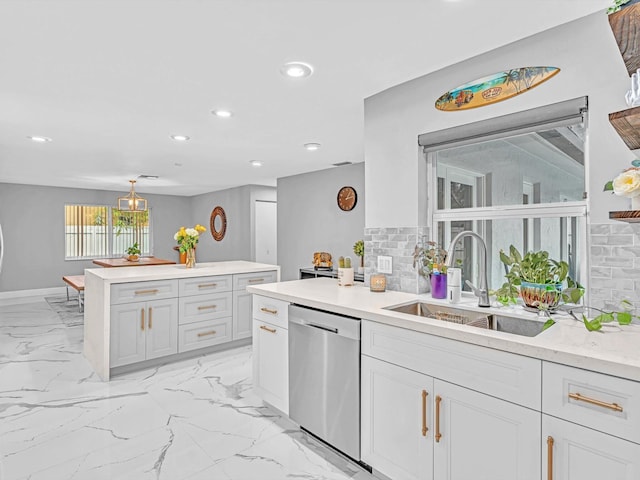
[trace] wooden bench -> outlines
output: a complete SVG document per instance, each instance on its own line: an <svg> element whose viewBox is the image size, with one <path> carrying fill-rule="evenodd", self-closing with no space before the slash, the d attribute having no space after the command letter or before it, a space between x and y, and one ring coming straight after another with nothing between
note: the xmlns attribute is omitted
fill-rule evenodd
<svg viewBox="0 0 640 480"><path fill-rule="evenodd" d="M71 287L78 292L78 307L80 312L84 311L83 310L84 302L83 294L85 287L85 275L71 275L67 276L63 276L62 279L66 284L67 300L69 302L69 292L68 288Z"/></svg>

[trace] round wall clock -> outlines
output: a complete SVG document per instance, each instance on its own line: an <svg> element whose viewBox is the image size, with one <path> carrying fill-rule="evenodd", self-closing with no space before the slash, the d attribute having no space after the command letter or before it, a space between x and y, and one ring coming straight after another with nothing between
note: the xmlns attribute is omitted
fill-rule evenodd
<svg viewBox="0 0 640 480"><path fill-rule="evenodd" d="M227 224L226 215L224 210L221 206L216 206L213 210L210 217L210 230L213 237L215 241L221 241L224 237L226 232Z"/></svg>
<svg viewBox="0 0 640 480"><path fill-rule="evenodd" d="M349 186L343 186L339 191L337 195L337 203L339 208L344 211L350 211L356 206L357 200L357 195L356 191L353 187Z"/></svg>

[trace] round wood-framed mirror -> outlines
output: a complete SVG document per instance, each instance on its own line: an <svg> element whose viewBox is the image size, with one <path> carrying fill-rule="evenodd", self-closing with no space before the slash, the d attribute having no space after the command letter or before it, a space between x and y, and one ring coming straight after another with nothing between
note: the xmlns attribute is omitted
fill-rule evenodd
<svg viewBox="0 0 640 480"><path fill-rule="evenodd" d="M226 214L223 208L217 205L213 210L210 217L210 230L213 237L217 241L221 241L224 237L226 232L227 224Z"/></svg>

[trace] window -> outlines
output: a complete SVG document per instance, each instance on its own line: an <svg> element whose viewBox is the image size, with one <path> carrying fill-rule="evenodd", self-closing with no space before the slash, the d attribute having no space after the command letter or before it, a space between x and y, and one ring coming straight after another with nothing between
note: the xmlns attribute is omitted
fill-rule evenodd
<svg viewBox="0 0 640 480"><path fill-rule="evenodd" d="M128 247L135 243L139 244L143 255L151 255L151 250L150 231L151 231L149 211L139 212L124 212L112 207L87 205L65 205L65 259L78 259L108 257L115 257L123 255Z"/></svg>
<svg viewBox="0 0 640 480"><path fill-rule="evenodd" d="M551 106L441 131L420 135L420 142L427 156L430 192L434 192L428 207L432 238L446 249L454 236L462 230L472 230L484 238L488 249L488 277L490 289L498 288L504 281L505 271L499 257L500 250L508 250L511 244L521 251L547 250L554 259L567 261L570 266L570 275L581 283L585 284L586 260L585 144L585 125L586 99L578 99ZM453 254L457 262L462 264L463 280L477 281L477 250L471 237L461 240Z"/></svg>

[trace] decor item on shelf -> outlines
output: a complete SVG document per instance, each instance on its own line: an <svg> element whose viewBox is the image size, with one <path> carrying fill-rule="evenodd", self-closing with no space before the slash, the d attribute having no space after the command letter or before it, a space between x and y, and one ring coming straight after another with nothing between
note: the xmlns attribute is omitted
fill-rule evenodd
<svg viewBox="0 0 640 480"><path fill-rule="evenodd" d="M640 106L640 69L631 75L630 83L631 81L631 88L625 95L625 101L629 107L633 107Z"/></svg>
<svg viewBox="0 0 640 480"><path fill-rule="evenodd" d="M370 291L375 292L385 292L386 288L386 276L383 274L375 274L370 276Z"/></svg>
<svg viewBox="0 0 640 480"><path fill-rule="evenodd" d="M364 272L364 242L363 240L359 240L353 245L353 250L356 256L360 257L360 265L358 268L358 274L363 274Z"/></svg>
<svg viewBox="0 0 640 480"><path fill-rule="evenodd" d="M210 223L211 233L215 241L221 241L224 237L226 233L227 225L227 221L226 214L223 208L217 205L212 211L210 218Z"/></svg>
<svg viewBox="0 0 640 480"><path fill-rule="evenodd" d="M199 240L199 235L207 230L207 229L198 223L194 228L190 228L180 227L179 231L174 236L174 238L177 242L179 246L179 251L186 254L185 267L188 268L195 268L195 247Z"/></svg>
<svg viewBox="0 0 640 480"><path fill-rule="evenodd" d="M613 5L611 6L607 9L607 13L610 14L620 11L621 9L631 5L639 2L640 0L614 0Z"/></svg>
<svg viewBox="0 0 640 480"><path fill-rule="evenodd" d="M141 251L139 247L139 244L136 242L131 246L126 249L127 257L126 257L128 261L134 262L138 262Z"/></svg>
<svg viewBox="0 0 640 480"><path fill-rule="evenodd" d="M333 268L332 257L330 253L326 252L314 252L313 257L313 265L316 270L332 270Z"/></svg>
<svg viewBox="0 0 640 480"><path fill-rule="evenodd" d="M503 305L516 304L517 296L521 297L526 307L531 309L553 311L563 301L569 303L578 303L584 294L584 289L568 276L569 266L566 262L550 259L548 251L527 252L524 256L511 244L508 255L500 249L500 259L505 266L507 271L505 276L507 280L498 290L491 292Z"/></svg>
<svg viewBox="0 0 640 480"><path fill-rule="evenodd" d="M338 271L338 286L354 286L354 271L351 265L351 258L347 257L345 258L341 256L338 262L339 266Z"/></svg>
<svg viewBox="0 0 640 480"><path fill-rule="evenodd" d="M443 299L447 297L447 268L445 264L447 256L447 252L435 242L431 241L426 241L423 239L421 244L415 246L413 257L413 268L417 268L419 274L430 280L431 290L431 294L433 298Z"/></svg>
<svg viewBox="0 0 640 480"><path fill-rule="evenodd" d="M636 159L631 162L632 166L624 170L612 180L608 181L604 186L604 191L610 191L617 195L631 198L631 210L640 210L640 160Z"/></svg>
<svg viewBox="0 0 640 480"><path fill-rule="evenodd" d="M136 180L129 180L131 187L128 195L118 198L117 209L126 212L130 212L147 211L147 200L137 195L134 189L134 185L136 182Z"/></svg>
<svg viewBox="0 0 640 480"><path fill-rule="evenodd" d="M560 68L548 66L533 66L531 67L523 67L495 73L466 83L445 93L436 100L434 108L444 111L457 111L480 107L508 99L521 94L535 87L548 80L560 72Z"/></svg>

